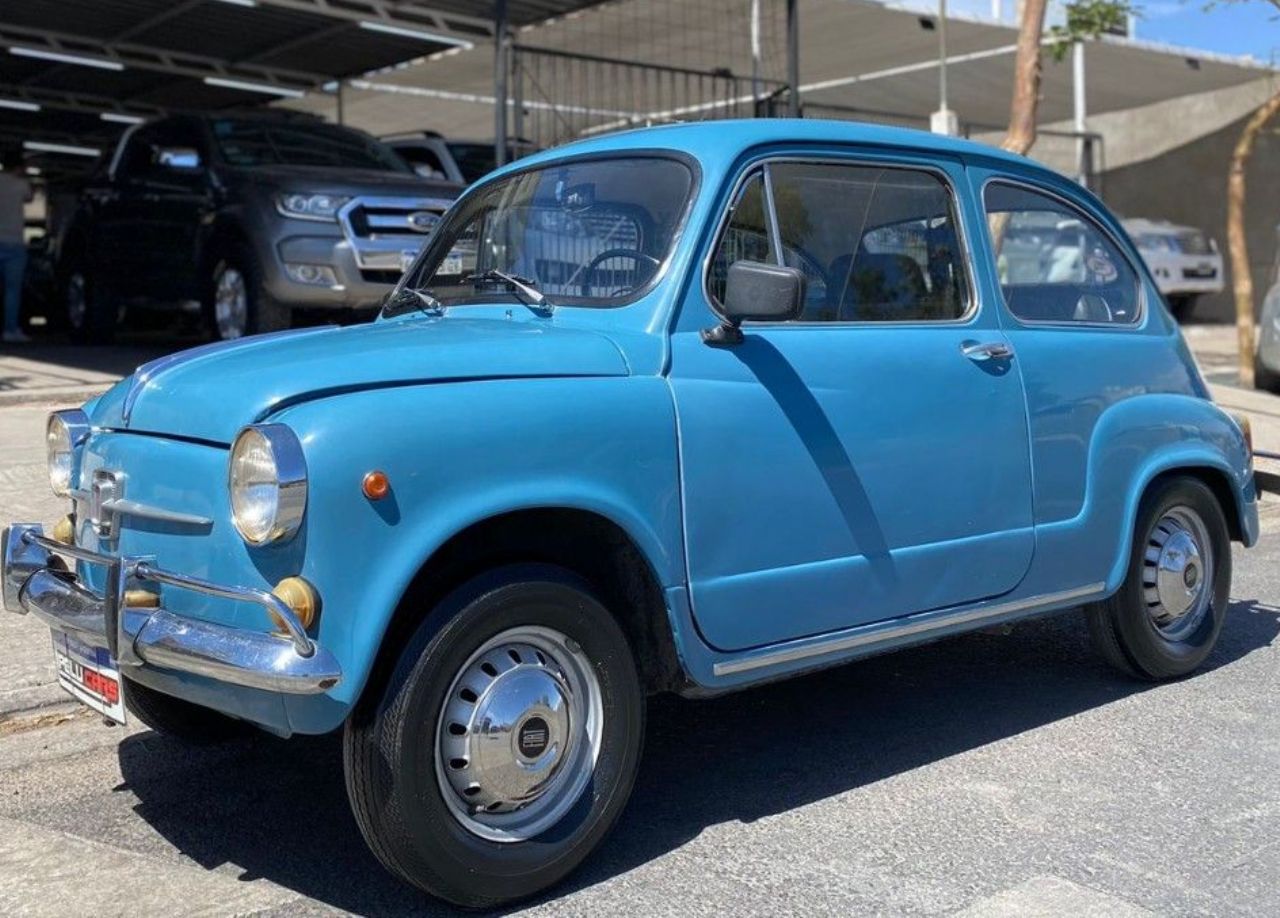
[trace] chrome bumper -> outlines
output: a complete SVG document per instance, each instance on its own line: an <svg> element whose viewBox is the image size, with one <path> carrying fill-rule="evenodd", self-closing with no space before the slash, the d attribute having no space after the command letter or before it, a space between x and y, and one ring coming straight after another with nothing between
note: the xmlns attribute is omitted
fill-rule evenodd
<svg viewBox="0 0 1280 918"><path fill-rule="evenodd" d="M0 574L4 607L14 613L32 612L56 630L73 634L110 649L122 672L146 664L257 689L292 694L315 694L327 691L341 681L341 668L333 655L310 639L291 609L277 597L264 591L242 587L227 587L162 570L149 558L114 557L62 544L44 536L39 524L13 524L3 531L3 568ZM256 604L285 624L288 635L258 632L186 618L163 609L126 607L125 589L160 584L213 596ZM105 596L86 588L63 564L58 554L107 568Z"/></svg>

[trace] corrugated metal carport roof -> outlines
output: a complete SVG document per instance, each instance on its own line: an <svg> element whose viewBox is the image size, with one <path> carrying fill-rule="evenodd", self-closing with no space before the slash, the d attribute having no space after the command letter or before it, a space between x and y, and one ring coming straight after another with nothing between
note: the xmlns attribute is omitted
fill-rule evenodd
<svg viewBox="0 0 1280 918"><path fill-rule="evenodd" d="M938 41L935 4L924 0L889 4L867 0L804 0L800 12L800 89L806 112L815 116L849 116L924 125L938 105ZM492 56L474 49L355 81L344 106L347 122L378 134L429 128L450 136L486 139L493 131ZM1085 45L1087 111L1092 115L1127 110L1175 98L1232 87L1275 75L1276 71L1258 62L1110 36ZM974 132L1007 123L1017 30L1010 23L953 15L948 24L950 105ZM572 21L552 21L520 34L520 44L567 51L595 49L622 23L634 20L633 6L675 6L682 0L619 0ZM626 53L633 60L672 61L698 69L728 68L738 74L750 73L750 59L733 57L715 41L702 41L692 51L682 35L660 30L636 30ZM1040 119L1043 125L1072 118L1072 63L1045 59ZM581 88L572 100L540 100L548 104L617 107L614 87L604 84ZM333 110L327 100L310 97L285 103L288 107L326 113ZM637 109L630 113L633 123L666 120L661 113ZM715 0L725 10L733 4Z"/></svg>
<svg viewBox="0 0 1280 918"><path fill-rule="evenodd" d="M130 120L168 110L207 110L252 105L320 90L332 81L475 43L488 43L494 33L491 0L11 0L0 4L0 144L49 143L93 148L109 144ZM508 21L516 28L591 6L601 0L508 0Z"/></svg>

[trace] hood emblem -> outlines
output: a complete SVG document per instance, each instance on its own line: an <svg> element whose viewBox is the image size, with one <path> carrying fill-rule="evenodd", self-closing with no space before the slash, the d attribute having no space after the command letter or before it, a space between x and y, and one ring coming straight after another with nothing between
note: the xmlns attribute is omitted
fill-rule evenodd
<svg viewBox="0 0 1280 918"><path fill-rule="evenodd" d="M431 233L437 228L442 219L439 214L429 211L416 211L407 215L406 220L411 229L420 233Z"/></svg>
<svg viewBox="0 0 1280 918"><path fill-rule="evenodd" d="M93 474L88 496L88 522L98 537L104 541L112 541L118 535L117 518L114 504L123 497L124 480L122 473L98 468Z"/></svg>

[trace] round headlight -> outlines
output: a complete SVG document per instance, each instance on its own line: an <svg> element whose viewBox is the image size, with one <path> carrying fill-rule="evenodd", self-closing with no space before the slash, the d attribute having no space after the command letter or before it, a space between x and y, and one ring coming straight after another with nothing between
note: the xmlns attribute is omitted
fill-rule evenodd
<svg viewBox="0 0 1280 918"><path fill-rule="evenodd" d="M71 491L75 449L82 443L89 431L88 417L78 409L53 412L48 418L46 430L46 444L50 484L54 494L60 497L68 497Z"/></svg>
<svg viewBox="0 0 1280 918"><path fill-rule="evenodd" d="M242 430L233 444L229 465L228 482L233 523L245 542L256 545L288 539L298 531L305 511L307 492L306 470L301 445L296 436L288 427L278 424L250 426Z"/></svg>

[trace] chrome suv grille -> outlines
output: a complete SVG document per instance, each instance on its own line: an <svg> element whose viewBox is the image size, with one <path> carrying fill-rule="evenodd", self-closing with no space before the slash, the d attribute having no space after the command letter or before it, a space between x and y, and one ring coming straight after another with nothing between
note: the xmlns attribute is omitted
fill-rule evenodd
<svg viewBox="0 0 1280 918"><path fill-rule="evenodd" d="M339 217L343 232L351 246L358 266L368 279L381 279L388 272L398 276L408 261L415 257L435 229L451 202L446 199L363 196L352 199L341 211Z"/></svg>

